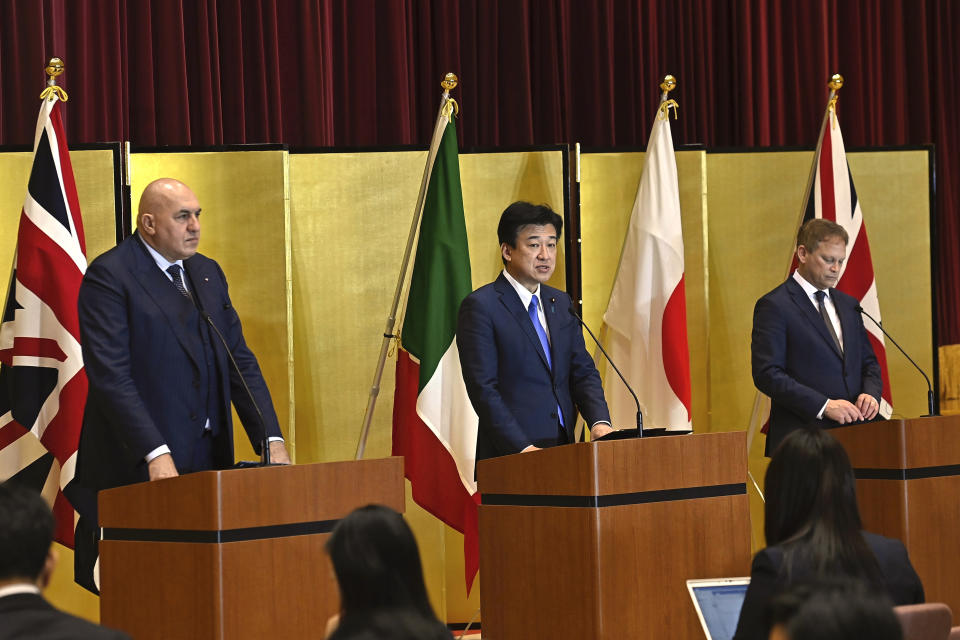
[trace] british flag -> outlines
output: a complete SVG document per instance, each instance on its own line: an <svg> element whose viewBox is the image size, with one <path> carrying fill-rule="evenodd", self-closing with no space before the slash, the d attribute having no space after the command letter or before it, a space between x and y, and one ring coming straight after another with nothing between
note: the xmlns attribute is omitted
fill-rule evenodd
<svg viewBox="0 0 960 640"><path fill-rule="evenodd" d="M823 124L814 162L814 174L804 210L803 223L815 217L831 220L842 226L848 233L847 255L836 288L858 300L865 311L879 321L881 317L876 283L865 223L851 174L847 163L842 135L836 114L835 101L831 101ZM883 335L879 328L871 323L866 323L868 336L882 371L883 388L879 413L885 418L892 416L893 406Z"/></svg>
<svg viewBox="0 0 960 640"><path fill-rule="evenodd" d="M863 215L846 158L845 149L836 111L836 89L831 94L823 121L811 171L809 187L806 192L801 225L813 218L824 218L840 224L848 233L847 253L836 288L857 299L864 310L879 321L881 317L876 283ZM883 333L871 323L865 323L869 339L881 369L883 387L879 412L882 417L889 418L893 411L893 406ZM767 433L771 400L763 394L757 391L748 428L748 451L751 447L756 432ZM794 252L790 272L797 268L797 256Z"/></svg>
<svg viewBox="0 0 960 640"><path fill-rule="evenodd" d="M79 203L61 115L61 102L55 94L43 99L35 134L33 164L20 217L15 255L0 327L0 480L11 479L37 487L52 506L57 520L56 540L73 547L75 511L65 496L70 494L88 385L82 362L77 306L79 288L86 269L85 246Z"/></svg>

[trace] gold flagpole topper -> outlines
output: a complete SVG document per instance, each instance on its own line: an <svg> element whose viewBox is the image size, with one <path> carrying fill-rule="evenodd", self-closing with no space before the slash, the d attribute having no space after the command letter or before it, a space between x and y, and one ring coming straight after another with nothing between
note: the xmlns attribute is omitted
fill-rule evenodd
<svg viewBox="0 0 960 640"><path fill-rule="evenodd" d="M40 95L41 100L45 99L52 100L58 98L65 103L68 99L67 93L60 87L56 85L56 77L60 75L64 72L65 68L63 61L58 57L53 57L48 62L45 68L45 73L49 76L47 82L47 86Z"/></svg>
<svg viewBox="0 0 960 640"><path fill-rule="evenodd" d="M673 111L674 119L678 119L677 113L679 108L678 103L672 99L668 99L668 93L675 89L677 85L676 79L673 75L667 74L659 86L662 90L661 99L661 103L658 110L658 117L662 120L669 117L669 111L672 107Z"/></svg>
<svg viewBox="0 0 960 640"><path fill-rule="evenodd" d="M446 74L441 84L444 91L443 97L447 101L444 106L443 115L448 118L459 115L459 107L457 103L454 99L449 97L449 92L458 86L458 77L451 72Z"/></svg>
<svg viewBox="0 0 960 640"><path fill-rule="evenodd" d="M828 83L828 87L831 91L827 107L827 111L835 114L837 99L838 101L838 91L843 87L844 79L842 75L837 73L832 75ZM835 127L835 123L833 123L831 127Z"/></svg>

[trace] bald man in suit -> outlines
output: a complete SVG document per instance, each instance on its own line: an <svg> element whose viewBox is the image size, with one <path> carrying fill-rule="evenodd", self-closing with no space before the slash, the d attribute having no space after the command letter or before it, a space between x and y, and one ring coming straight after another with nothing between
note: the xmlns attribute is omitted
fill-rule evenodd
<svg viewBox="0 0 960 640"><path fill-rule="evenodd" d="M256 357L246 345L238 316L229 297L225 275L217 263L198 252L201 208L197 197L186 184L165 177L148 184L140 200L137 232L90 263L81 285L78 305L83 354L89 389L79 447L76 476L81 486L91 492L143 481L172 477L181 473L227 468L234 464L232 402L256 452L260 453L263 435L269 437L272 462L290 463L274 408ZM77 506L83 518L78 528L78 563L88 562L86 538L97 534L95 497ZM232 368L227 349L239 365L240 375ZM211 323L223 334L228 347L223 346ZM245 382L257 402L255 407L244 388ZM78 580L88 572L77 567Z"/></svg>

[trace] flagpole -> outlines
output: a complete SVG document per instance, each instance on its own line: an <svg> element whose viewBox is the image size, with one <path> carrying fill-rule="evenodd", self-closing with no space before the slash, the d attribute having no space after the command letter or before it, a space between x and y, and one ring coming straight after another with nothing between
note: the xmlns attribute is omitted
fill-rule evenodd
<svg viewBox="0 0 960 640"><path fill-rule="evenodd" d="M827 107L826 107L819 132L817 145L808 178L805 194L800 213L797 227L798 229L808 206L813 184L815 180L819 154L820 154L824 131L830 119L830 115L835 109L838 97L837 92L843 86L844 80L842 75L838 74L833 74L828 82L828 86L830 90ZM789 266L787 276L789 276ZM791 249L795 250L796 246Z"/></svg>
<svg viewBox="0 0 960 640"><path fill-rule="evenodd" d="M391 341L394 337L394 330L397 312L412 252L417 236L424 205L425 197L438 147L438 142L443 134L448 105L452 100L449 92L457 86L458 80L455 74L447 73L440 85L444 89L437 117L412 221L402 259L400 271L392 303L386 320L378 359L356 451L355 459L359 460L363 458L366 443L380 387L383 372Z"/></svg>

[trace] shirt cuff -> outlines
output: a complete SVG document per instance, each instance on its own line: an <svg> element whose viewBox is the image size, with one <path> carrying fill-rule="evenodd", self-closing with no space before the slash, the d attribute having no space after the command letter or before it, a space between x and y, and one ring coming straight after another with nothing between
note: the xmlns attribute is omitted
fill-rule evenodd
<svg viewBox="0 0 960 640"><path fill-rule="evenodd" d="M823 415L826 408L829 403L829 398L824 404L817 415L817 419L823 419Z"/></svg>
<svg viewBox="0 0 960 640"><path fill-rule="evenodd" d="M171 451L167 445L161 445L147 454L144 459L148 464L154 459L162 455L171 453Z"/></svg>

